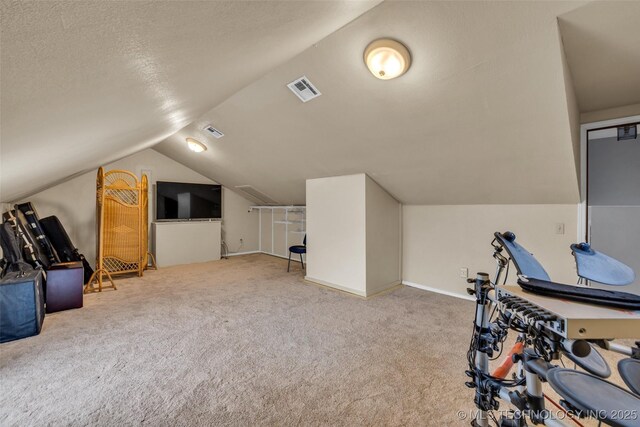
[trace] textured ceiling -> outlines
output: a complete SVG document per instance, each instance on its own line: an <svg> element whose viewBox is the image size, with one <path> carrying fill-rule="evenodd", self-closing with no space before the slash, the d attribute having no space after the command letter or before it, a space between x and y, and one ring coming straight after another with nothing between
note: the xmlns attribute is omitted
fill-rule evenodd
<svg viewBox="0 0 640 427"><path fill-rule="evenodd" d="M633 104L640 103L640 1L627 1L623 2L594 2L560 16L559 20L567 61L569 65L579 107L582 112L589 112Z"/></svg>
<svg viewBox="0 0 640 427"><path fill-rule="evenodd" d="M14 200L77 174L150 146L226 186L251 184L282 203L303 203L306 178L366 172L402 202L411 204L574 203L579 199L571 134L569 78L565 80L558 20L559 15L567 59L582 112L625 104L627 92L604 88L637 87L637 28L626 28L638 15L638 2L612 2L583 6L586 2L383 2L322 1L316 2L2 2L1 149L0 201ZM412 68L402 77L388 82L375 79L362 62L362 51L371 40L385 35L407 44L413 56ZM286 84L305 73L324 95L304 105L288 90ZM184 137L199 137L210 149L198 155L187 150ZM227 135L218 141L202 134L200 128L211 122ZM609 62L624 59L622 70L600 66L598 54Z"/></svg>
<svg viewBox="0 0 640 427"><path fill-rule="evenodd" d="M232 96L192 124L153 148L228 186L251 184L281 203L305 203L305 178L366 172L400 201L410 204L569 203L578 202L578 188L563 75L562 54L556 16L581 5L575 2L385 2ZM362 60L363 50L372 39L388 35L405 43L413 54L413 65L403 77L388 81L377 80L368 72ZM305 73L323 95L303 105L287 88L286 84ZM209 150L201 154L189 152L183 140L190 135L207 143ZM227 135L218 141L204 136L199 129L210 121Z"/></svg>
<svg viewBox="0 0 640 427"><path fill-rule="evenodd" d="M13 200L69 177L153 145L185 126L242 88L376 5L379 1L284 2L194 1L104 1L28 2L3 0L1 6L1 166L0 201Z"/></svg>

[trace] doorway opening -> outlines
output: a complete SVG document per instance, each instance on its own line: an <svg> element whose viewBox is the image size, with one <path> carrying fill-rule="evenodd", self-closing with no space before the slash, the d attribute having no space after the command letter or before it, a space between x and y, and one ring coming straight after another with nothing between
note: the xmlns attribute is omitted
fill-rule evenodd
<svg viewBox="0 0 640 427"><path fill-rule="evenodd" d="M582 151L583 155L582 170L582 202L581 206L584 240L590 243L595 249L619 260L633 268L636 273L636 281L627 287L624 291L640 294L640 138L637 133L640 128L640 117L584 125Z"/></svg>

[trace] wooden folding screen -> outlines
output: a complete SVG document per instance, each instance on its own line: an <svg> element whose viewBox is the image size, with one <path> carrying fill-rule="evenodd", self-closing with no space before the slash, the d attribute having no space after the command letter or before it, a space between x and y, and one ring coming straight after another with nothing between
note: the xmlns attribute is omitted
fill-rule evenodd
<svg viewBox="0 0 640 427"><path fill-rule="evenodd" d="M143 256L143 269L152 268L157 269L155 258L151 252L149 252L148 245L149 240L148 238L148 181L147 177L144 173L141 178L141 187L142 209L142 213L143 217L142 224L146 224L147 226L143 227L142 240L141 242L142 246L141 248ZM149 266L149 261L151 261L151 266Z"/></svg>
<svg viewBox="0 0 640 427"><path fill-rule="evenodd" d="M97 176L96 215L97 246L96 251L96 271L85 287L85 292L100 291L104 288L110 288L117 289L111 276L118 274L135 273L142 277L148 257L148 185L146 175L139 181L134 173L123 170L113 170L105 173L103 168L99 168ZM108 278L110 285L104 287L103 282L104 275ZM94 282L98 285L96 289Z"/></svg>

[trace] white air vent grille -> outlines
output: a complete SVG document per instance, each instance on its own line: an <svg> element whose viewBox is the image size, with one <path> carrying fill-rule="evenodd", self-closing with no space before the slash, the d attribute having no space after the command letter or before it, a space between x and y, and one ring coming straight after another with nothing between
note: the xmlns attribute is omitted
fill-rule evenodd
<svg viewBox="0 0 640 427"><path fill-rule="evenodd" d="M208 125L204 127L203 130L207 132L211 135L217 139L218 139L224 136L224 133L219 130L215 128L211 125Z"/></svg>
<svg viewBox="0 0 640 427"><path fill-rule="evenodd" d="M306 76L302 76L302 77L292 82L287 85L290 90L301 100L304 102L306 102L317 97L321 95L321 94L313 84L309 80Z"/></svg>
<svg viewBox="0 0 640 427"><path fill-rule="evenodd" d="M253 200L262 205L278 205L278 202L277 202L251 185L241 185L234 188L247 195Z"/></svg>

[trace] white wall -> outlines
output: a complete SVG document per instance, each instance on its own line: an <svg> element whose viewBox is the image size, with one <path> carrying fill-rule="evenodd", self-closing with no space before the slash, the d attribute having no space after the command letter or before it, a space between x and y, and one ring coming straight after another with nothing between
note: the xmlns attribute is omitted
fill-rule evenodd
<svg viewBox="0 0 640 427"><path fill-rule="evenodd" d="M581 166L580 161L580 113L574 88L570 69L566 57L559 27L557 34L558 42L562 47L560 52L562 65L563 77L563 81L565 92L565 98L567 106L567 111L569 123L569 136L572 142L574 159L576 170L576 181L580 185L580 170Z"/></svg>
<svg viewBox="0 0 640 427"><path fill-rule="evenodd" d="M460 267L469 268L469 277L475 277L475 272L482 271L489 273L492 278L496 272L490 244L495 231L514 231L519 243L532 252L545 268L553 280L574 284L577 280L574 263L569 245L576 242L578 205L450 205L446 206L403 206L403 248L402 252L403 282L416 284L465 297L468 285L460 275ZM556 223L564 223L565 234L555 234ZM514 278L513 267L509 279Z"/></svg>
<svg viewBox="0 0 640 427"><path fill-rule="evenodd" d="M95 260L96 246L95 215L96 170L79 176L29 197L21 201L31 201L42 218L51 215L57 215L74 243L93 266ZM152 149L148 149L104 166L105 170L120 169L130 170L140 177L142 171L150 171L150 191L149 204L151 208L149 219L153 221L154 187L157 180L202 183L215 183L198 173ZM258 212L247 212L252 203L224 187L223 194L223 235L231 251L258 251ZM240 247L240 238L244 239L244 245Z"/></svg>
<svg viewBox="0 0 640 427"><path fill-rule="evenodd" d="M583 112L580 116L580 122L584 124L597 122L640 115L640 103L630 105L611 108L609 109L587 112Z"/></svg>
<svg viewBox="0 0 640 427"><path fill-rule="evenodd" d="M259 213L256 211L248 212L250 206L256 204L241 196L237 193L223 186L223 210L222 233L223 240L227 243L230 254L259 251Z"/></svg>
<svg viewBox="0 0 640 427"><path fill-rule="evenodd" d="M400 283L401 219L401 205L373 180L364 174L307 180L307 232L308 236L307 271L307 279L315 282L351 292L363 296L369 296Z"/></svg>
<svg viewBox="0 0 640 427"><path fill-rule="evenodd" d="M398 284L401 279L401 208L401 204L367 175L366 180L366 289L367 295L371 295Z"/></svg>
<svg viewBox="0 0 640 427"><path fill-rule="evenodd" d="M307 265L306 278L311 281L366 296L366 242L365 219L365 174L306 180L307 232Z"/></svg>

